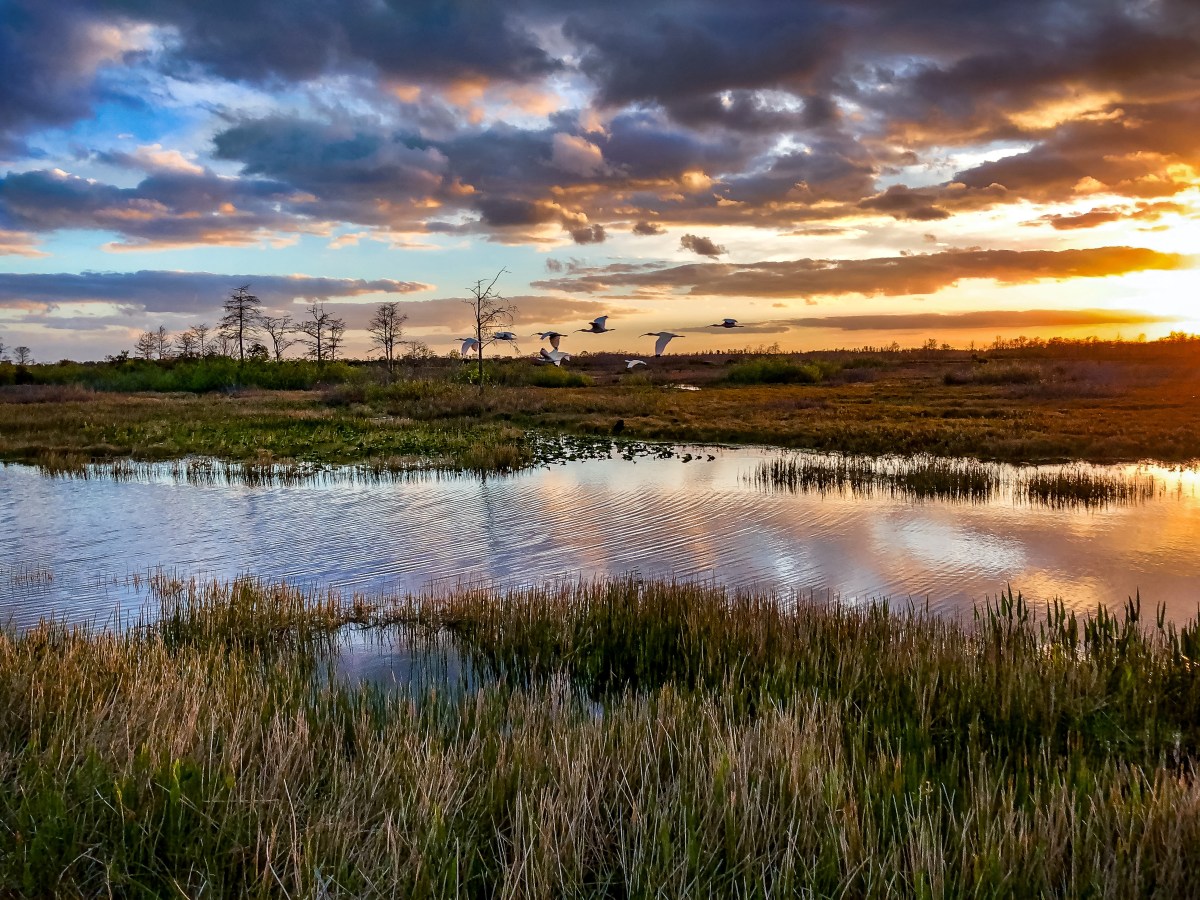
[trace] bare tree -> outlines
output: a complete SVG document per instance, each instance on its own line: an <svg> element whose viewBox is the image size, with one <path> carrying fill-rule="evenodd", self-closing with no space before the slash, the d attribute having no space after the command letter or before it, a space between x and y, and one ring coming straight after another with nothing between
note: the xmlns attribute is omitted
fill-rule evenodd
<svg viewBox="0 0 1200 900"><path fill-rule="evenodd" d="M324 361L328 354L328 332L332 315L325 311L323 305L315 301L308 308L309 319L302 322L296 326L299 333L305 336L299 339L306 346L308 355L318 362Z"/></svg>
<svg viewBox="0 0 1200 900"><path fill-rule="evenodd" d="M261 321L262 329L267 332L272 343L274 358L277 362L282 360L283 352L296 343L295 339L288 336L295 331L292 316L285 315L280 317L262 316Z"/></svg>
<svg viewBox="0 0 1200 900"><path fill-rule="evenodd" d="M149 360L153 359L158 344L157 339L157 333L145 330L139 337L135 343L134 348L136 355L145 360Z"/></svg>
<svg viewBox="0 0 1200 900"><path fill-rule="evenodd" d="M198 341L196 336L192 329L188 329L175 337L175 347L180 357L186 359L194 358L200 355Z"/></svg>
<svg viewBox="0 0 1200 900"><path fill-rule="evenodd" d="M207 323L200 323L191 325L188 331L195 337L197 354L201 357L209 355L212 350L209 335L211 330Z"/></svg>
<svg viewBox="0 0 1200 900"><path fill-rule="evenodd" d="M208 350L206 354L210 356L232 357L235 350L235 341L228 334L218 331L208 344Z"/></svg>
<svg viewBox="0 0 1200 900"><path fill-rule="evenodd" d="M171 358L172 352L172 337L163 324L154 332L156 343L155 351L159 360Z"/></svg>
<svg viewBox="0 0 1200 900"><path fill-rule="evenodd" d="M478 379L482 391L484 378L484 348L495 342L494 332L511 326L516 309L494 289L499 279L507 270L502 268L490 282L483 278L467 289L470 297L463 301L471 308L475 329L475 336L478 343Z"/></svg>
<svg viewBox="0 0 1200 900"><path fill-rule="evenodd" d="M392 373L397 347L402 343L403 327L408 315L399 314L397 302L387 302L379 305L374 315L367 325L373 346L379 349L386 363L388 374Z"/></svg>
<svg viewBox="0 0 1200 900"><path fill-rule="evenodd" d="M8 358L6 354L6 347L2 340L0 340L0 362L8 361Z"/></svg>
<svg viewBox="0 0 1200 900"><path fill-rule="evenodd" d="M29 365L33 363L33 358L30 348L22 345L14 348L13 352L14 356L14 360L17 365Z"/></svg>
<svg viewBox="0 0 1200 900"><path fill-rule="evenodd" d="M332 361L337 359L338 353L343 342L343 338L346 327L344 319L330 316L329 321L328 343L329 353L329 359Z"/></svg>
<svg viewBox="0 0 1200 900"><path fill-rule="evenodd" d="M237 347L239 361L244 362L247 345L256 333L259 326L261 299L249 292L249 285L243 285L233 291L224 304L225 313L220 322L221 333L227 336Z"/></svg>

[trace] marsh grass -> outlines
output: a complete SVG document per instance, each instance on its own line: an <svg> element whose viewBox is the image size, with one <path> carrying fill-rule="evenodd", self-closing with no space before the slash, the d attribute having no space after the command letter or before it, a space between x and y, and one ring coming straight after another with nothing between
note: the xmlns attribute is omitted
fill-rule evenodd
<svg viewBox="0 0 1200 900"><path fill-rule="evenodd" d="M10 586L25 588L36 586L47 586L54 582L54 572L51 568L41 565L16 565L12 566L0 566L0 579L7 581Z"/></svg>
<svg viewBox="0 0 1200 900"><path fill-rule="evenodd" d="M407 897L712 896L1195 896L1200 853L1200 794L1194 765L1200 744L1200 681L1197 630L1143 622L1139 605L1079 620L1059 605L1035 616L1019 595L1005 593L968 625L875 605L849 609L709 586L617 580L502 593L465 589L435 597L322 597L248 579L221 586L165 578L153 586L161 606L140 627L121 633L49 624L0 638L0 893L9 896ZM423 695L325 677L347 623L434 637ZM486 682L452 691L435 679L448 650L440 635L491 673Z"/></svg>
<svg viewBox="0 0 1200 900"><path fill-rule="evenodd" d="M850 493L854 495L871 496L880 493L913 498L932 498L981 502L992 498L1001 488L1003 471L998 465L969 460L942 459L924 455L910 458L831 455L791 454L764 460L746 477L749 482L759 487L825 493Z"/></svg>
<svg viewBox="0 0 1200 900"><path fill-rule="evenodd" d="M1031 502L1054 506L1066 506L1099 507L1111 504L1129 504L1149 501L1165 493L1165 486L1152 475L1146 473L1120 474L1108 473L1081 466L1062 467L1058 472L1038 472L1022 480L1020 487L1021 494Z"/></svg>
<svg viewBox="0 0 1200 900"><path fill-rule="evenodd" d="M914 457L883 457L805 454L786 454L761 461L744 479L761 489L873 496L880 493L916 499L937 499L982 502L997 498L1006 490L1015 500L1047 506L1097 508L1146 502L1166 494L1166 484L1149 472L1109 472L1085 465L1064 466L1056 471L1025 471L1000 464L968 459L947 459L921 455Z"/></svg>

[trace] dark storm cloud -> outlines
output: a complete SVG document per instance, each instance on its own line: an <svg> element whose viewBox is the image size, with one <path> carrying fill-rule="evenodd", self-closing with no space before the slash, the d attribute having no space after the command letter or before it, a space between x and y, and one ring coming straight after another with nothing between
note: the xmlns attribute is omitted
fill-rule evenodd
<svg viewBox="0 0 1200 900"><path fill-rule="evenodd" d="M346 3L335 0L159 0L100 0L94 5L111 14L170 28L178 35L171 53L180 65L194 64L231 80L263 81L274 78L286 81L306 81L328 73L367 70L389 78L447 81L473 76L519 81L558 70L561 64L550 56L515 16L508 14L503 5L433 0L384 0Z"/></svg>
<svg viewBox="0 0 1200 900"><path fill-rule="evenodd" d="M241 162L244 174L278 179L320 197L347 196L352 200L404 199L432 194L441 182L447 163L437 151L413 136L389 135L378 128L347 123L326 123L280 118L244 122L218 133L213 141L216 158Z"/></svg>
<svg viewBox="0 0 1200 900"><path fill-rule="evenodd" d="M1187 263L1183 256L1130 247L1054 250L960 250L882 258L835 260L808 259L742 264L702 263L654 268L609 266L577 270L560 278L534 282L537 288L601 293L616 288L685 289L691 294L795 298L828 295L917 295L934 293L969 278L989 279L1002 283L1025 283L1048 279L1098 277L1147 270L1179 269Z"/></svg>
<svg viewBox="0 0 1200 900"><path fill-rule="evenodd" d="M879 194L859 202L859 207L863 209L883 212L900 220L925 221L933 221L950 217L950 213L931 204L919 194L902 185L896 185Z"/></svg>
<svg viewBox="0 0 1200 900"><path fill-rule="evenodd" d="M269 307L282 310L290 308L296 300L321 300L370 294L403 294L429 289L429 285L385 279L370 280L325 278L304 276L228 275L197 272L155 271L131 272L86 272L79 274L30 274L0 273L0 309L43 309L63 304L113 304L127 311L161 314L217 315L226 295L234 288L246 284Z"/></svg>
<svg viewBox="0 0 1200 900"><path fill-rule="evenodd" d="M637 109L615 116L610 123L605 136L598 139L606 160L626 174L630 180L672 178L691 170L715 171L740 169L767 146L757 137L727 134L713 135L681 128L654 111Z"/></svg>
<svg viewBox="0 0 1200 900"><path fill-rule="evenodd" d="M102 21L70 3L50 3L33 0L4 0L0 5L0 154L18 151L23 133L33 128L63 124L86 115L101 92L95 82L96 72L106 64L119 62L127 53L112 34L104 31Z"/></svg>
<svg viewBox="0 0 1200 900"><path fill-rule="evenodd" d="M715 258L727 252L725 247L718 245L709 238L685 233L680 240L680 247L700 255Z"/></svg>
<svg viewBox="0 0 1200 900"><path fill-rule="evenodd" d="M207 242L246 243L277 233L326 232L337 223L452 234L486 233L503 241L546 240L538 226L557 223L573 235L640 222L691 230L730 224L783 230L874 215L920 224L1002 204L1070 201L1099 192L1149 199L1172 197L1193 183L1200 149L1200 12L1183 0L1131 4L1122 0L880 0L802 0L798 2L686 0L664 7L623 1L606 4L536 0L487 5L456 0L212 0L97 0L83 4L0 0L0 151L42 128L86 116L116 72L130 70L149 87L165 72L183 80L195 75L252 83L289 97L337 84L345 102L312 101L306 114L249 112L214 97L213 157L241 166L239 178L156 170L137 185L58 185L48 173L9 175L0 186L0 230L19 236L70 227L118 232L130 246ZM481 122L453 99L456 91L484 92L498 85L534 92L564 86L583 108L504 121L494 108ZM959 152L990 155L1000 142L1019 153L965 168L945 183L930 185L925 168ZM104 150L90 158L134 170L145 161L125 151ZM1060 229L1084 224L1065 218L1047 222Z"/></svg>
<svg viewBox="0 0 1200 900"><path fill-rule="evenodd" d="M672 104L732 89L794 86L807 84L841 44L849 16L835 4L803 2L729 5L729 3L685 4L668 13L646 10L642 16L606 15L603 10L567 17L564 34L586 48L580 66L599 87L601 102L613 105L652 100L670 108Z"/></svg>

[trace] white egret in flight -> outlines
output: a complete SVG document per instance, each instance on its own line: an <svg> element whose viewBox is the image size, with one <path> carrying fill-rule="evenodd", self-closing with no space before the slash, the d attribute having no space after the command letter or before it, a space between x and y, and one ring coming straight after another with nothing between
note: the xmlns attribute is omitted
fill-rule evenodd
<svg viewBox="0 0 1200 900"><path fill-rule="evenodd" d="M591 322L588 328L578 329L579 331L598 334L616 330L606 326L607 315L597 317Z"/></svg>
<svg viewBox="0 0 1200 900"><path fill-rule="evenodd" d="M685 336L678 334L664 331L662 332L646 333L642 336L654 336L658 338L655 344L655 356L661 356L668 343L674 338Z"/></svg>
<svg viewBox="0 0 1200 900"><path fill-rule="evenodd" d="M549 340L553 350L559 350L561 339L567 335L552 330L533 334L543 340Z"/></svg>

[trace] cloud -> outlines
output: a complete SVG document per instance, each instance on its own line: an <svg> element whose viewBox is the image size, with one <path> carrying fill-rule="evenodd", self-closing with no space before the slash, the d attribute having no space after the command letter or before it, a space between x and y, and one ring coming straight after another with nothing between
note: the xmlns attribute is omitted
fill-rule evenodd
<svg viewBox="0 0 1200 900"><path fill-rule="evenodd" d="M225 298L233 288L246 284L269 308L288 310L299 301L326 300L375 294L394 295L429 290L431 285L385 279L372 280L325 278L300 275L278 276L169 271L138 271L134 272L97 272L45 274L0 273L0 309L20 309L32 306L39 309L69 304L73 306L93 304L121 308L128 316L143 313L217 316Z"/></svg>
<svg viewBox="0 0 1200 900"><path fill-rule="evenodd" d="M801 0L786 4L700 0L663 8L621 0L602 5L535 0L482 6L462 0L387 0L350 4L329 0L214 0L64 0L58 3L10 0L0 32L0 151L21 157L0 184L0 230L33 235L66 229L118 234L115 249L259 243L350 228L486 237L511 243L553 241L556 228L677 229L691 233L726 224L796 234L888 217L902 223L932 222L1004 205L1073 203L1097 195L1095 214L1033 211L1059 231L1112 221L1100 210L1175 198L1200 179L1200 10L1183 0L1133 4L1118 0L1016 0L1004 4L939 0ZM128 171L110 183L74 177L96 162ZM212 135L211 146L189 145L180 135ZM64 137L47 130L91 118ZM187 101L188 84L200 84L204 102ZM132 135L117 142L111 131L128 120Z"/></svg>
<svg viewBox="0 0 1200 900"><path fill-rule="evenodd" d="M547 53L524 25L522 17L507 14L503 7L433 0L347 4L332 0L241 0L236 5L226 2L194 3L189 0L157 0L153 4L127 0L99 2L115 16L129 16L172 31L175 39L165 53L169 65L198 67L228 80L265 83L307 81L330 75L370 72L385 80L428 82L450 85L467 80L500 80L520 82L559 71L562 64Z"/></svg>
<svg viewBox="0 0 1200 900"><path fill-rule="evenodd" d="M570 230L571 237L576 244L586 244L603 243L607 237L606 232L603 226L598 225L584 226Z"/></svg>
<svg viewBox="0 0 1200 900"><path fill-rule="evenodd" d="M565 133L555 133L552 139L552 151L551 160L553 165L566 172L585 178L589 178L602 172L605 167L602 152L599 147L582 137Z"/></svg>
<svg viewBox="0 0 1200 900"><path fill-rule="evenodd" d="M65 124L87 115L101 93L96 82L99 73L106 67L119 64L139 48L138 34L127 22L108 20L87 7L81 8L68 0L48 4L34 0L12 0L6 3L0 28L0 153L18 151L27 130Z"/></svg>
<svg viewBox="0 0 1200 900"><path fill-rule="evenodd" d="M959 313L933 313L887 314L810 317L781 320L780 324L800 328L826 328L847 331L922 331L929 332L966 329L1076 327L1106 325L1144 325L1178 321L1177 317L1155 315L1131 310L1078 309L1073 310L1038 309L1021 311L1005 310L981 310Z"/></svg>
<svg viewBox="0 0 1200 900"><path fill-rule="evenodd" d="M544 295L513 295L505 298L514 309L513 329L531 332L535 329L552 328L565 331L569 328L579 328L600 314L626 312L624 308L593 300ZM398 310L408 317L404 328L411 333L419 332L434 339L468 334L472 326L470 310L461 297L440 297L427 300L399 301ZM364 328L374 308L370 306L330 303L327 308L346 319L350 327Z"/></svg>
<svg viewBox="0 0 1200 900"><path fill-rule="evenodd" d="M1093 228L1108 223L1125 220L1155 222L1167 214L1187 214L1188 208L1181 204L1164 201L1151 203L1145 202L1132 206L1110 207L1096 207L1081 213L1065 214L1047 214L1032 222L1026 223L1031 225L1045 223L1057 230L1069 230Z"/></svg>
<svg viewBox="0 0 1200 900"><path fill-rule="evenodd" d="M57 169L11 173L0 180L0 216L26 232L46 232L64 229L90 229L115 232L124 237L123 245L147 248L196 244L243 245L269 239L281 233L326 233L329 224L316 218L290 214L304 206L306 199L280 182L226 179L209 173L163 172L149 176L132 188L118 187L75 176Z"/></svg>
<svg viewBox="0 0 1200 900"><path fill-rule="evenodd" d="M727 252L725 247L718 245L709 238L685 233L680 240L680 247L700 255L715 258Z"/></svg>
<svg viewBox="0 0 1200 900"><path fill-rule="evenodd" d="M1148 270L1169 270L1185 267L1187 259L1179 254L1163 253L1143 248L1121 246L1066 250L949 250L943 252L863 259L803 259L742 264L700 263L675 266L611 266L578 269L560 278L535 282L535 288L595 292L621 288L686 290L689 294L789 298L853 294L894 296L931 294L970 278L988 279L1005 284L1027 283L1047 279L1090 278Z"/></svg>
<svg viewBox="0 0 1200 900"><path fill-rule="evenodd" d="M0 229L0 256L9 255L31 257L44 257L49 255L38 248L34 239L26 233Z"/></svg>
<svg viewBox="0 0 1200 900"><path fill-rule="evenodd" d="M642 220L636 223L631 230L635 234L643 236L651 236L664 234L666 230L657 224Z"/></svg>

